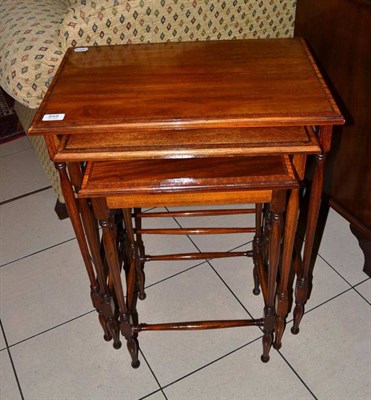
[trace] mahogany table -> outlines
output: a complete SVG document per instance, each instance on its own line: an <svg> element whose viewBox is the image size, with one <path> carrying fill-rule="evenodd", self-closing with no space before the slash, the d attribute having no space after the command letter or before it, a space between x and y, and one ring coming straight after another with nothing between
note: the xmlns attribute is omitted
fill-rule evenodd
<svg viewBox="0 0 371 400"><path fill-rule="evenodd" d="M59 172L62 190L90 280L92 300L100 314L98 287L105 284L99 272L95 275L91 257L97 270L102 267L98 248L94 243L95 227L88 205L83 199L77 204L73 187L78 191L81 184L80 163L91 160L123 160L139 158L175 158L281 154L290 156L298 178L303 180L307 154L315 154L316 165L311 192L303 260L297 272L293 333L297 333L308 295L310 264L322 190L325 159L331 147L332 126L344 123L344 119L336 105L304 41L296 39L214 41L147 44L77 48L68 50L32 123L28 133L45 137L50 156ZM299 205L299 190L293 190L290 196L286 218L283 263L291 262ZM278 291L278 319L284 320L288 311L288 293L279 289L287 286L288 274L284 273ZM106 306L111 307L111 300L107 299ZM280 336L275 345L280 348ZM65 169L69 164L69 176Z"/></svg>

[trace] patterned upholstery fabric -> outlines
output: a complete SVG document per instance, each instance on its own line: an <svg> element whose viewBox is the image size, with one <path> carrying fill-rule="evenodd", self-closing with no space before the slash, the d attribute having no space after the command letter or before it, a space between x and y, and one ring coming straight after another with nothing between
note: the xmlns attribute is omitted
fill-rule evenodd
<svg viewBox="0 0 371 400"><path fill-rule="evenodd" d="M204 40L215 40L289 37L293 36L296 1L292 0L53 0L0 0L0 85L19 102L19 108L37 109L48 87L67 48L71 46L106 45L147 42ZM63 201L60 193L57 173L49 159L42 138L32 139L35 150L59 197Z"/></svg>
<svg viewBox="0 0 371 400"><path fill-rule="evenodd" d="M30 108L37 108L46 92L49 85L64 54L59 44L57 31L64 17L67 7L67 2L51 0L0 0L0 79L1 87L13 97Z"/></svg>
<svg viewBox="0 0 371 400"><path fill-rule="evenodd" d="M232 1L218 0L158 0L154 1L134 0L104 0L100 1L76 0L70 10L68 17L63 22L61 30L62 42L62 49L70 46L101 45L146 42L233 39L288 37L293 35L295 9L296 1L270 0L236 0Z"/></svg>
<svg viewBox="0 0 371 400"><path fill-rule="evenodd" d="M64 203L64 199L62 194L60 188L59 176L55 168L54 163L50 160L44 139L42 136L29 136L29 139L40 162L44 169L44 170L48 177L51 184L57 195L58 199L61 203ZM31 109L16 101L14 106L18 117L24 129L27 131L37 110L35 109Z"/></svg>

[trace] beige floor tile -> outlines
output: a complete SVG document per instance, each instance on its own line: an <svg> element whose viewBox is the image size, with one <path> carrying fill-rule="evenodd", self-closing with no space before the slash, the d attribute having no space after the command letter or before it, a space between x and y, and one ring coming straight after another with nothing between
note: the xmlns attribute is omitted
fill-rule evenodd
<svg viewBox="0 0 371 400"><path fill-rule="evenodd" d="M4 349L5 347L6 349L6 344L2 331L0 331L0 350ZM3 306L2 304L2 309L4 309Z"/></svg>
<svg viewBox="0 0 371 400"><path fill-rule="evenodd" d="M356 290L366 299L371 303L371 279L369 279L367 280L356 287Z"/></svg>
<svg viewBox="0 0 371 400"><path fill-rule="evenodd" d="M349 284L348 284L324 261L319 257L317 257L313 272L313 286L311 294L309 298L305 307L305 310L308 311L312 309L350 288Z"/></svg>
<svg viewBox="0 0 371 400"><path fill-rule="evenodd" d="M0 268L0 295L2 323L10 345L78 316L93 309L90 298L90 285L78 247L76 239L60 245ZM101 333L97 318L97 330L96 334Z"/></svg>
<svg viewBox="0 0 371 400"><path fill-rule="evenodd" d="M4 157L0 157L0 202L40 189L51 185L48 178L35 154L33 149L29 149Z"/></svg>
<svg viewBox="0 0 371 400"><path fill-rule="evenodd" d="M264 302L262 294L257 296L252 293L254 285L253 278L253 260L249 257L235 257L237 258L225 259L218 259L210 260L211 264L241 302L252 316L255 318L260 318L263 316ZM251 250L251 244L237 248L235 251L244 251Z"/></svg>
<svg viewBox="0 0 371 400"><path fill-rule="evenodd" d="M0 206L0 265L13 261L30 254L74 237L74 233L69 219L60 221L54 211L56 196L54 190L50 189L17 200Z"/></svg>
<svg viewBox="0 0 371 400"><path fill-rule="evenodd" d="M130 365L130 357L123 342L121 350L113 350L111 343L104 342L100 334L96 332L97 321L94 314L90 314L12 347L12 355L20 378L20 382L25 398L30 400L49 399L61 400L100 399L137 399L155 391L159 388L145 362L143 360L139 369L133 369Z"/></svg>
<svg viewBox="0 0 371 400"><path fill-rule="evenodd" d="M259 341L250 344L180 381L164 389L165 393L169 400L186 400L190 399L215 400L232 399L236 400L255 399L285 400L294 399L313 399L311 395L285 362L276 352L267 364L263 364L255 355L260 352L261 343Z"/></svg>
<svg viewBox="0 0 371 400"><path fill-rule="evenodd" d="M347 221L332 209L330 209L319 250L319 254L350 283L354 285L364 280L368 276L363 272L364 258L363 253L358 244L358 240L356 238L351 232L349 226L349 222Z"/></svg>
<svg viewBox="0 0 371 400"><path fill-rule="evenodd" d="M147 400L166 400L166 399L164 395L160 390L159 392L157 392L152 395L149 395L151 396L144 398Z"/></svg>
<svg viewBox="0 0 371 400"><path fill-rule="evenodd" d="M247 314L225 286L206 263L147 289L147 300L138 303L139 322L148 323L221 319L235 319L248 318ZM156 375L162 385L169 383L187 374L234 349L260 336L262 332L256 327L245 327L217 330L157 332L144 332L139 335L139 343ZM260 348L254 356L256 360L260 360L261 350Z"/></svg>
<svg viewBox="0 0 371 400"><path fill-rule="evenodd" d="M7 143L1 144L0 149L0 157L4 157L13 154L32 148L32 146L27 136L25 136L9 142Z"/></svg>
<svg viewBox="0 0 371 400"><path fill-rule="evenodd" d="M19 391L14 373L9 357L8 352L5 350L0 352L0 395L2 400L11 400L22 399Z"/></svg>
<svg viewBox="0 0 371 400"><path fill-rule="evenodd" d="M261 318L263 311L263 300L261 295L257 296L252 294L253 284L253 262L251 258L236 258L229 260L230 259L211 260L210 262L251 314L256 318ZM347 290L350 286L325 262L318 256L314 270L313 287L311 297L306 304L306 311L307 311L323 303L333 297ZM289 320L293 316L289 314ZM242 249L248 248L245 245Z"/></svg>
<svg viewBox="0 0 371 400"><path fill-rule="evenodd" d="M371 318L370 307L355 291L351 290L305 315L300 334L296 336L290 335L286 336L282 352L288 361L319 399L356 400L367 399L371 397L371 338L369 334L371 330Z"/></svg>

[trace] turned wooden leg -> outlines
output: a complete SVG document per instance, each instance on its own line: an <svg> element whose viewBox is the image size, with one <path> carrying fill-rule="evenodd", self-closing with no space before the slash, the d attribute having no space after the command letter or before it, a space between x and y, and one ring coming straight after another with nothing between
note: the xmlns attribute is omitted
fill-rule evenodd
<svg viewBox="0 0 371 400"><path fill-rule="evenodd" d="M267 301L264 310L263 345L263 353L260 359L264 362L269 362L269 353L272 343L276 317L275 306L276 285L280 253L280 245L282 233L283 213L285 206L286 198L286 192L282 191L275 191L272 196L271 207L271 224L269 242L269 253L268 276Z"/></svg>
<svg viewBox="0 0 371 400"><path fill-rule="evenodd" d="M131 213L131 209L123 209L124 216L124 220L128 238L128 242L130 249L129 253L130 261L130 265L129 272L127 278L127 301L129 312L131 311L131 307L133 303L134 294L136 285L138 287L139 280L137 278L136 274L138 270L138 264L140 264L139 256L138 251L138 247L135 240L134 231L132 223Z"/></svg>
<svg viewBox="0 0 371 400"><path fill-rule="evenodd" d="M69 215L77 240L90 282L91 287L96 287L96 282L95 275L88 248L82 224L80 218L79 212L71 183L68 177L66 170L66 163L56 163L55 166L59 173L61 188L66 204Z"/></svg>
<svg viewBox="0 0 371 400"><path fill-rule="evenodd" d="M292 261L292 256L295 239L297 220L299 205L299 191L296 189L291 191L286 215L283 254L282 259L282 265L277 296L277 315L275 329L275 341L273 345L275 349L280 349L282 344L282 338L285 327L286 319L288 312L289 304L288 281L290 274L290 268Z"/></svg>
<svg viewBox="0 0 371 400"><path fill-rule="evenodd" d="M282 259L282 265L278 290L277 295L277 315L275 329L275 340L273 345L276 350L280 349L282 345L282 338L286 323L286 319L289 311L289 296L293 294L288 292L288 284L290 277L291 267L293 260L293 252L298 221L299 203L299 189L295 189L290 192L286 215L284 234L284 241ZM299 155L294 157L293 163L300 180L303 179L305 170L306 158L305 156Z"/></svg>
<svg viewBox="0 0 371 400"><path fill-rule="evenodd" d="M271 221L272 219L270 206L268 203L265 207L264 212L263 230L262 232L264 244L263 242L263 259L264 265L268 265L268 256L269 242L271 226Z"/></svg>
<svg viewBox="0 0 371 400"><path fill-rule="evenodd" d="M139 253L139 261L136 266L139 294L138 296L140 300L145 300L146 296L144 288L145 284L144 263L145 250L144 245L141 234L136 233L136 241ZM142 226L142 222L141 218L137 216L141 210L137 208L138 209L134 209L135 221L135 227L136 231L141 230Z"/></svg>
<svg viewBox="0 0 371 400"><path fill-rule="evenodd" d="M262 204L256 204L255 221L255 225L256 233L254 237L253 244L253 257L254 265L253 274L254 284L253 295L260 295L259 282L259 272L258 255L260 255L262 250L263 241L262 230Z"/></svg>
<svg viewBox="0 0 371 400"><path fill-rule="evenodd" d="M89 204L86 198L79 199L80 212L87 241L89 246L96 272L99 288L100 304L96 301L101 323L102 327L106 325L104 329L104 338L107 342L113 338L114 343L113 344L114 348L121 348L121 343L119 339L119 333L117 321L114 315L114 309L107 281L108 278L104 270L100 249L100 241L97 221L95 218L92 208ZM69 171L71 182L74 186L77 194L81 186L82 180L82 173L80 165L76 163L69 164Z"/></svg>
<svg viewBox="0 0 371 400"><path fill-rule="evenodd" d="M98 313L99 321L103 330L104 334L103 338L106 342L112 340L112 335L109 328L107 319L106 318L103 311L101 293L97 292L95 293L92 289L91 294L91 298L93 305L97 311Z"/></svg>
<svg viewBox="0 0 371 400"><path fill-rule="evenodd" d="M137 343L134 337L134 333L130 321L130 316L128 308L125 302L123 286L121 281L119 260L118 259L117 246L115 234L114 230L115 226L111 213L107 206L105 199L93 199L92 201L95 214L98 219L103 232L103 242L107 261L118 305L118 315L120 331L127 341L128 348L132 359L132 366L136 368L139 366L138 353L138 348ZM133 265L130 265L129 276L134 274L131 271Z"/></svg>
<svg viewBox="0 0 371 400"><path fill-rule="evenodd" d="M326 155L324 153L319 155L315 155L316 167L313 179L309 203L308 216L304 247L304 253L302 267L298 276L297 277L295 293L294 323L290 331L294 334L299 333L299 328L300 322L304 313L304 307L308 298L309 288L309 278L313 246L319 212L320 208L323 183L324 168Z"/></svg>
<svg viewBox="0 0 371 400"><path fill-rule="evenodd" d="M106 324L101 306L102 300L100 293L100 288L95 276L93 265L90 256L83 227L81 220L76 198L75 197L71 182L67 174L65 163L57 163L55 166L59 173L61 189L64 197L66 206L77 240L87 273L89 278L91 299L94 307L98 313L99 317L99 321L102 326L104 332L104 336L107 341L110 337L110 333Z"/></svg>

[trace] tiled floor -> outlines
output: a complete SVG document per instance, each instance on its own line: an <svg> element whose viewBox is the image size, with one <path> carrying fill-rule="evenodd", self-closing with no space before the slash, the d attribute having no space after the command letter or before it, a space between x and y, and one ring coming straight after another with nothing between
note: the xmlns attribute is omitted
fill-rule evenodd
<svg viewBox="0 0 371 400"><path fill-rule="evenodd" d="M337 213L330 211L316 263L313 292L303 319L300 334L294 337L287 328L281 351L271 350L271 361L266 364L261 363L261 331L257 328L188 332L145 332L140 335L141 368L132 370L125 346L118 352L102 339L102 332L90 302L87 279L69 221L59 221L53 211L55 196L34 156L26 137L0 147L1 198L0 215L0 278L1 322L0 343L1 387L0 398L13 400L23 398L29 400L60 399L135 399L146 398L151 400L228 399L371 399L371 320L370 316L371 280L362 272L363 256L346 222ZM244 259L204 262L160 263L147 266L147 300L138 304L139 315L145 322L205 318L244 318L249 315L260 317L262 312L262 299L252 295L251 261ZM167 251L174 245L178 251L193 251L225 246L247 248L248 239L242 235L220 242L205 237L189 238L176 237L173 245L154 238L148 239L147 249L154 252ZM233 217L222 217L217 224L233 224ZM168 220L169 227L187 223L183 220Z"/></svg>

